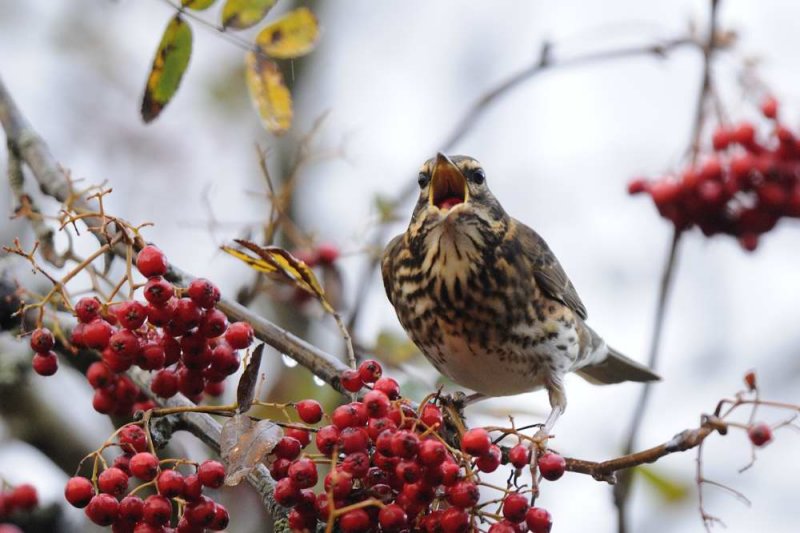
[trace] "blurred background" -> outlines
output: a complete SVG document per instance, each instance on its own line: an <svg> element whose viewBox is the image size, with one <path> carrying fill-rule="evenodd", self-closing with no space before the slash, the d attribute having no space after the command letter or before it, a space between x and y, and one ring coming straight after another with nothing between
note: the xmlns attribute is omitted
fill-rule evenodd
<svg viewBox="0 0 800 533"><path fill-rule="evenodd" d="M279 182L294 166L304 139L307 154L298 170L292 209L294 222L317 243L331 243L341 252L342 312L352 313L358 286L369 284L353 335L367 353L382 353L409 395L418 399L437 384L436 372L409 348L376 272L365 273L381 217L380 204L415 181L419 164L433 155L476 99L537 59L543 41L551 42L553 61L602 50L655 43L706 28L709 4L706 0L512 1L310 2L323 30L317 49L304 59L281 64L295 99L295 122L290 133L278 139L263 131L249 101L243 78L243 51L212 30L193 23L195 45L190 67L174 100L152 125L143 125L138 109L155 48L174 9L163 1L53 0L0 1L0 74L19 105L72 177L113 187L106 209L128 220L156 224L145 232L181 268L213 280L232 296L254 279L247 268L219 252L219 245L242 235L256 238L270 208L255 146L266 148L271 175ZM698 50L685 46L663 58L640 56L548 71L520 85L489 108L453 149L483 162L491 188L508 212L545 236L589 308L590 324L619 350L643 362L648 352L659 280L673 230L645 197L628 197L625 184L635 175L657 176L680 168L689 142L702 70ZM742 387L742 374L755 367L765 397L799 403L800 345L798 318L800 228L795 220L784 220L749 254L731 237L705 238L696 230L683 238L663 336L660 375L638 443L645 448L699 423L700 416ZM739 84L743 64L756 62L758 75L780 100L790 125L798 125L800 73L797 60L799 4L788 0L722 1L720 28L737 32L736 47L720 55L712 72L728 116L752 118L758 114ZM737 473L751 458L744 432L709 439L705 452L705 477L742 491L753 503L748 507L723 490L705 488L706 510L722 519L731 531L797 531L798 435L785 430L759 456L754 468ZM563 455L601 461L619 455L639 390L634 384L597 388L571 375L566 382L570 403L551 443ZM695 481L695 452L671 455L649 468L654 480L636 479L631 506L631 531L702 531ZM107 418L90 410L91 390L82 377L66 368L51 379L29 374L22 383L48 416L72 432L53 437L86 454L113 431ZM66 473L43 452L41 431L34 438L17 406L5 404L0 421L0 476L12 483L33 482L45 503L61 503ZM573 473L544 487L539 503L554 515L555 531L617 531L610 486ZM335 324L314 306L273 305L269 297L258 297L253 308L332 353L344 354ZM267 370L269 399L288 400L311 396L334 402L337 396L274 352ZM484 402L467 410L472 424L496 423L512 413L519 422L537 422L549 411L546 394L534 393ZM221 497L231 508L231 532L261 531L257 500L242 487ZM0 187L0 243L34 240L25 221L9 221L12 202ZM414 199L407 198L385 239L405 229ZM64 508L68 531L91 531L80 511ZM27 348L2 337L0 360ZM22 283L45 286L22 265L15 273ZM208 453L190 438L181 443L193 457ZM281 0L270 18L294 5ZM216 22L217 8L199 15ZM782 415L763 412L768 422ZM314 136L306 135L325 116Z"/></svg>

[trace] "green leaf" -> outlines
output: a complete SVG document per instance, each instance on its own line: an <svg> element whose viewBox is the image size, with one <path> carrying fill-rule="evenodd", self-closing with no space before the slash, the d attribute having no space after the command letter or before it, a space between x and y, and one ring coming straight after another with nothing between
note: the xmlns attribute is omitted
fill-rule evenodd
<svg viewBox="0 0 800 533"><path fill-rule="evenodd" d="M222 11L222 26L228 28L241 29L245 29L253 26L262 20L276 2L276 0L227 0Z"/></svg>
<svg viewBox="0 0 800 533"><path fill-rule="evenodd" d="M216 0L181 0L181 6L198 11L204 10L208 8L216 2Z"/></svg>
<svg viewBox="0 0 800 533"><path fill-rule="evenodd" d="M659 495L667 502L672 503L678 502L686 500L690 493L689 486L685 483L669 478L649 467L641 466L635 468L635 472L649 485L654 488Z"/></svg>
<svg viewBox="0 0 800 533"><path fill-rule="evenodd" d="M302 7L292 11L264 28L256 38L256 43L264 53L276 58L286 59L299 57L306 54L312 50L319 36L319 30L317 20L313 13L308 8Z"/></svg>
<svg viewBox="0 0 800 533"><path fill-rule="evenodd" d="M142 119L149 123L157 117L173 97L179 86L190 59L192 48L192 34L189 25L177 14L169 23L164 33L156 53L147 82L141 108Z"/></svg>
<svg viewBox="0 0 800 533"><path fill-rule="evenodd" d="M284 83L282 75L276 64L259 54L249 51L246 55L246 80L252 101L259 114L263 125L274 134L279 135L287 131L291 126L293 114L291 93Z"/></svg>

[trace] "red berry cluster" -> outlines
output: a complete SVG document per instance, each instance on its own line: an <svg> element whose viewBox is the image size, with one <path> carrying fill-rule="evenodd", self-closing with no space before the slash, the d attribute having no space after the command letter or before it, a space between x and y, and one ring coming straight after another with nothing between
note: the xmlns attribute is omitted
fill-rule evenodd
<svg viewBox="0 0 800 533"><path fill-rule="evenodd" d="M201 533L206 530L218 531L227 528L229 517L227 509L203 493L203 488L216 489L223 485L225 474L224 466L217 461L209 460L195 466L191 474L183 474L177 469L178 464L187 464L189 461L175 461L175 468L165 468L164 463L147 450L147 440L144 430L137 425L123 426L118 435L118 444L124 453L116 457L112 465L102 470L94 479L78 476L69 479L65 488L65 498L74 507L85 508L85 513L92 522L102 526L111 526L114 533L141 532L161 532L171 525L174 506L182 511L177 517L176 533ZM138 495L145 486L153 487L156 493L143 497ZM127 491L131 477L141 482L133 491Z"/></svg>
<svg viewBox="0 0 800 533"><path fill-rule="evenodd" d="M136 265L140 273L148 278L143 288L144 301L130 300L103 305L96 297L81 298L74 307L79 323L72 332L71 342L76 346L101 351L101 360L92 364L87 371L87 379L95 390L93 405L98 412L125 415L154 406L124 372L133 366L156 372L151 383L152 393L166 399L180 392L198 403L204 392L215 397L223 392L225 378L238 370L240 363L238 350L246 348L253 342L253 327L243 322L228 324L227 316L215 307L220 297L220 290L208 280L196 279L183 291L162 278L167 271L168 263L163 253L155 246L145 246L138 255ZM57 361L51 350L53 343L52 334L43 327L34 331L31 337L31 345L36 352L33 363L37 372L46 376L55 372Z"/></svg>
<svg viewBox="0 0 800 533"><path fill-rule="evenodd" d="M483 427L471 429L462 434L460 451L447 445L439 431L443 424L443 413L438 405L428 401L415 410L401 397L398 383L393 378L383 377L380 363L368 359L358 369L345 371L340 377L343 388L356 393L366 386L370 389L360 400L337 407L325 420L330 423L314 429L288 428L269 456L270 473L276 481L274 496L277 502L291 509L287 518L293 531L315 531L319 522L334 521L339 531L346 533L419 531L452 533L476 530L479 518L487 520L493 533L509 531L543 533L550 530L551 518L546 510L530 506L529 497L512 488L503 494L502 518L483 516L479 508L479 473L494 472L502 463L511 463L516 470L527 467L531 459L531 449L520 443L505 455ZM315 400L304 400L295 404L299 418L306 424L318 424L324 417L323 408ZM538 464L545 478L556 479L564 473L564 460L555 454L545 454ZM314 492L320 477L318 463L333 465L322 481L323 490ZM319 454L303 453L311 440L310 429Z"/></svg>
<svg viewBox="0 0 800 533"><path fill-rule="evenodd" d="M714 132L711 140L714 152L699 165L691 165L678 176L671 175L652 181L638 179L631 182L628 189L631 194L646 192L650 194L661 215L671 221L679 231L697 225L706 236L722 233L736 236L744 248L752 252L757 246L759 236L771 230L782 216L800 217L800 139L784 124L778 120L778 102L773 98L768 98L761 106L762 114L773 123L769 135L759 140L755 125L745 121L730 127L720 127Z"/></svg>
<svg viewBox="0 0 800 533"><path fill-rule="evenodd" d="M31 512L38 504L38 494L36 488L29 484L21 484L15 487L0 491L0 522L12 518L14 514L22 512ZM5 524L0 524L0 528Z"/></svg>

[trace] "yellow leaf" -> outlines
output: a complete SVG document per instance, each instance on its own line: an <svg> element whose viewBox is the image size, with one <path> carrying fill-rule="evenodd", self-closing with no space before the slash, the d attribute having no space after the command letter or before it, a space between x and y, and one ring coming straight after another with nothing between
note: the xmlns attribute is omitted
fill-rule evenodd
<svg viewBox="0 0 800 533"><path fill-rule="evenodd" d="M319 34L318 22L313 13L308 8L302 7L292 11L264 28L256 38L256 43L264 53L276 58L295 58L306 54L313 49Z"/></svg>
<svg viewBox="0 0 800 533"><path fill-rule="evenodd" d="M275 63L259 54L251 51L246 54L246 79L251 98L265 128L279 136L290 128L293 116L292 107L292 100L290 92L283 82L283 77Z"/></svg>
<svg viewBox="0 0 800 533"><path fill-rule="evenodd" d="M227 0L223 7L222 14L222 26L237 29L245 29L253 26L262 20L276 2L276 0Z"/></svg>
<svg viewBox="0 0 800 533"><path fill-rule="evenodd" d="M181 0L181 6L198 11L204 10L208 8L215 3L216 0Z"/></svg>
<svg viewBox="0 0 800 533"><path fill-rule="evenodd" d="M156 118L173 97L179 86L190 59L192 48L192 35L190 27L183 20L180 15L176 15L169 23L163 35L155 56L147 82L141 108L141 113L144 121L149 122Z"/></svg>
<svg viewBox="0 0 800 533"><path fill-rule="evenodd" d="M325 310L330 313L335 312L326 299L324 290L313 272L306 263L292 255L287 251L281 248L273 246L262 247L249 241L236 239L236 243L253 253L254 255L223 245L222 250L242 261L255 270L270 274L303 290L316 297Z"/></svg>

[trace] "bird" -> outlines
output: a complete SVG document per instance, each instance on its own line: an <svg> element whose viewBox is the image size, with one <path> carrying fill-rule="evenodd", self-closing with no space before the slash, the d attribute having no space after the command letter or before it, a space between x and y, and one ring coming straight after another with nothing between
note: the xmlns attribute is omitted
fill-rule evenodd
<svg viewBox="0 0 800 533"><path fill-rule="evenodd" d="M438 154L423 164L418 175L419 196L406 231L389 241L380 259L385 292L407 334L435 368L455 383L475 392L469 399L514 395L546 388L551 410L541 430L548 434L568 404L563 379L571 371L593 383L647 382L661 379L654 371L613 349L586 323L588 313L574 286L544 239L528 226L508 215L488 187L486 174L480 163L470 156Z"/></svg>

